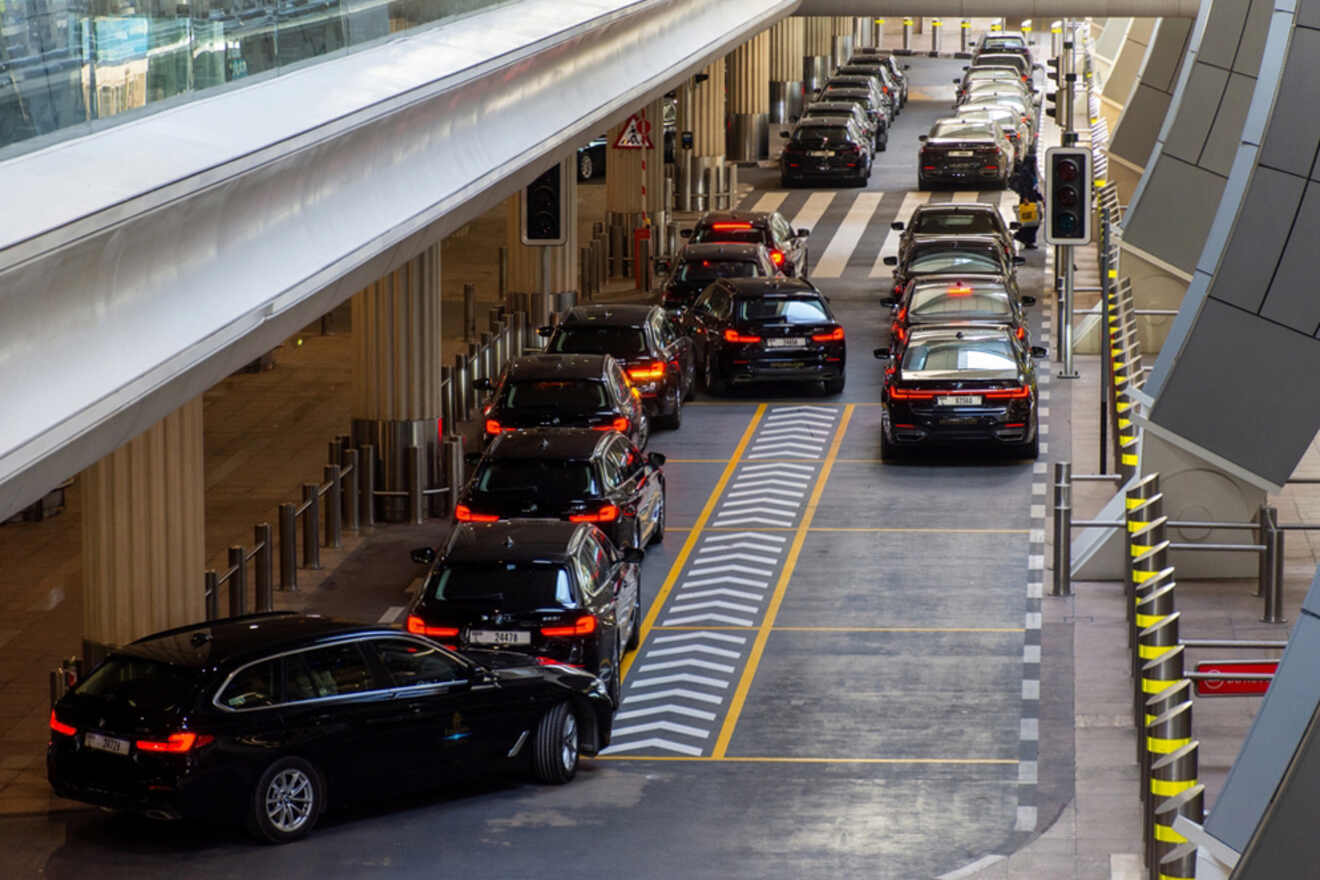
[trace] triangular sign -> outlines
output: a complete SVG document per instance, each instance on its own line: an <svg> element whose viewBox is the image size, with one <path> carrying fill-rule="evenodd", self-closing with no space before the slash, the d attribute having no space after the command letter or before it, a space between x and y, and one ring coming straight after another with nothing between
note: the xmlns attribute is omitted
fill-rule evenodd
<svg viewBox="0 0 1320 880"><path fill-rule="evenodd" d="M634 114L628 118L613 146L617 149L653 149L653 144L649 137L651 125L646 119Z"/></svg>

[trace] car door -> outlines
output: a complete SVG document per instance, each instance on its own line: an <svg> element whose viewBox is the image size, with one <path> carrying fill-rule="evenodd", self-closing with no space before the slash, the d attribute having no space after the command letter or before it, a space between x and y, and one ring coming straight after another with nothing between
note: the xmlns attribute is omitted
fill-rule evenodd
<svg viewBox="0 0 1320 880"><path fill-rule="evenodd" d="M692 353L693 343L689 338L679 333L669 316L660 309L654 316L654 332L666 363L677 370L681 397L685 399L691 390L694 380L694 359Z"/></svg>
<svg viewBox="0 0 1320 880"><path fill-rule="evenodd" d="M623 532L620 537L626 541L629 535L635 534L637 546L644 547L653 527L654 513L651 496L646 485L646 477L642 455L635 446L623 438L617 438L604 450L608 466L616 469L621 479L616 490L619 505L633 523L636 532Z"/></svg>
<svg viewBox="0 0 1320 880"><path fill-rule="evenodd" d="M636 596L617 576L617 553L607 537L595 529L584 537L581 549L591 579L582 596L603 626L600 641L600 667L611 664L616 638L622 656L624 635L629 632ZM611 673L617 677L619 670L612 668Z"/></svg>
<svg viewBox="0 0 1320 880"><path fill-rule="evenodd" d="M771 228L775 241L775 246L785 254L794 267L794 274L802 278L807 277L807 268L806 261L807 253L805 236L799 236L782 215L776 212L771 217Z"/></svg>

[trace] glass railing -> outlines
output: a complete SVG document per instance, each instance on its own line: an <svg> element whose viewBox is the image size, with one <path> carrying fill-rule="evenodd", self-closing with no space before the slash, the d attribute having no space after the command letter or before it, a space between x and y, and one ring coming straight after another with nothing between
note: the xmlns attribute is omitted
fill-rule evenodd
<svg viewBox="0 0 1320 880"><path fill-rule="evenodd" d="M117 122L256 76L277 75L282 69L372 43L395 33L511 0L309 0L269 2L250 0L149 0L144 4L121 0L0 0L0 159L93 131L112 118Z"/></svg>

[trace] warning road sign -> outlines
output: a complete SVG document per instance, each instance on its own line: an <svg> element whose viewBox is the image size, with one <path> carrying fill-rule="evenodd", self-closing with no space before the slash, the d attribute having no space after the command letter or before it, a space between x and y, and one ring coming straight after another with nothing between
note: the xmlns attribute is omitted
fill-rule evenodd
<svg viewBox="0 0 1320 880"><path fill-rule="evenodd" d="M613 146L617 149L650 149L654 147L649 135L651 124L644 117L635 114L630 116L622 128Z"/></svg>

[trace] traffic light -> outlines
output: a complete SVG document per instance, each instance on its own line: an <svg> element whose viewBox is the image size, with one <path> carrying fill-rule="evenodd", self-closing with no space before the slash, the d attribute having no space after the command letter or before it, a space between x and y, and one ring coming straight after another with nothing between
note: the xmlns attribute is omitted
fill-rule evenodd
<svg viewBox="0 0 1320 880"><path fill-rule="evenodd" d="M522 218L521 241L528 245L562 245L566 242L563 176L563 165L557 162L525 188L522 199Z"/></svg>
<svg viewBox="0 0 1320 880"><path fill-rule="evenodd" d="M1069 147L1051 147L1045 153L1045 210L1044 225L1046 242L1053 245L1072 245L1089 243L1091 236L1091 202L1092 156L1089 148Z"/></svg>
<svg viewBox="0 0 1320 880"><path fill-rule="evenodd" d="M1045 98L1048 105L1045 112L1057 122L1061 122L1059 109L1062 104L1062 93L1060 86L1062 82L1061 69L1061 55L1046 60L1047 66L1046 77L1055 83L1055 90L1051 93L1047 87Z"/></svg>

